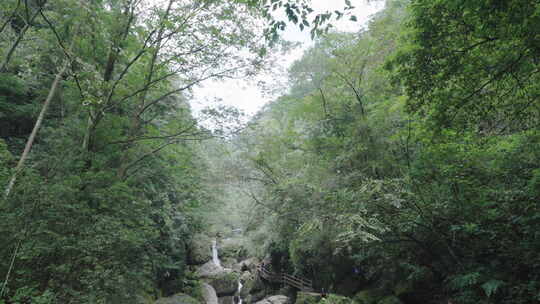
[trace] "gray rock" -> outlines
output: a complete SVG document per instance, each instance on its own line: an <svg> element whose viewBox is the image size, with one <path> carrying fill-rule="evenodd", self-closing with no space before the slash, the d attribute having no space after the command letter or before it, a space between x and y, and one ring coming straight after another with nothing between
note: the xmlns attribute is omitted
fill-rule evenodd
<svg viewBox="0 0 540 304"><path fill-rule="evenodd" d="M255 303L256 304L285 304L289 303L289 298L285 296L281 295L276 295L264 299Z"/></svg>
<svg viewBox="0 0 540 304"><path fill-rule="evenodd" d="M245 271L241 273L240 279L243 283L249 281L249 280L253 280L255 277L256 276L248 271Z"/></svg>
<svg viewBox="0 0 540 304"><path fill-rule="evenodd" d="M221 297L224 296L232 296L237 291L238 285L239 274L230 270L226 270L216 275L205 279L204 279L207 283L211 285L216 291L217 295Z"/></svg>
<svg viewBox="0 0 540 304"><path fill-rule="evenodd" d="M201 304L199 301L192 297L185 294L180 293L170 297L158 299L155 303L156 304Z"/></svg>
<svg viewBox="0 0 540 304"><path fill-rule="evenodd" d="M189 260L190 264L195 265L200 265L206 263L212 259L212 254L211 250L212 246L212 239L204 234L195 234L192 239L189 246Z"/></svg>
<svg viewBox="0 0 540 304"><path fill-rule="evenodd" d="M223 268L218 266L211 261L210 261L199 267L198 268L195 273L201 278L207 278L214 277L218 275L222 272L227 271Z"/></svg>
<svg viewBox="0 0 540 304"><path fill-rule="evenodd" d="M205 282L211 285L215 290L218 296L225 296L234 295L237 289L238 285L239 274L230 269L224 268L216 265L211 261L197 268L196 275L200 278Z"/></svg>
<svg viewBox="0 0 540 304"><path fill-rule="evenodd" d="M212 286L208 284L203 282L201 285L202 293L202 295L206 303L207 304L218 304L218 299L217 294L215 290Z"/></svg>

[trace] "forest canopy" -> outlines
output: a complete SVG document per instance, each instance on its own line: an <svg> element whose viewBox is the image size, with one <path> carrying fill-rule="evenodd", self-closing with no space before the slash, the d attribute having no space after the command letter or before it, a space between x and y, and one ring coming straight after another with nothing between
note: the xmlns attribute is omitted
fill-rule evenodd
<svg viewBox="0 0 540 304"><path fill-rule="evenodd" d="M384 9L373 16L366 27L354 33L332 30L332 19L356 19L351 10L361 1L345 1L332 12L314 13L309 1L277 0L194 1L92 0L9 0L0 2L0 256L0 303L153 303L155 299L181 293L200 297L201 280L197 276L193 240L202 234L219 240L220 231L241 231L244 247L238 254L266 258L273 268L313 280L314 288L349 297L347 301L358 304L419 303L531 303L540 301L540 210L540 102L540 4L533 0L386 0ZM271 66L281 31L289 25L311 32L315 42L288 70L288 88L253 117L247 125L228 133L230 123L240 113L233 109L210 109L205 113L218 122L211 131L191 109L192 89L208 80L251 77Z"/></svg>

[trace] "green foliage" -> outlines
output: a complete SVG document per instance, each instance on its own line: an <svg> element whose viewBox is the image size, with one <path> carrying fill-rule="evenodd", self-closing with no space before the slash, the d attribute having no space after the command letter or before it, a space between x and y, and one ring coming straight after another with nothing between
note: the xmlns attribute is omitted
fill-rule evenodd
<svg viewBox="0 0 540 304"><path fill-rule="evenodd" d="M13 166L13 158L10 152L7 148L8 148L3 139L0 139L0 185L2 186L6 185L7 182L11 172L9 168Z"/></svg>
<svg viewBox="0 0 540 304"><path fill-rule="evenodd" d="M26 162L8 199L0 201L0 260L9 262L20 243L1 301L14 303L133 303L139 295L158 294L170 295L193 287L187 273L187 244L190 236L205 227L201 211L213 198L205 183L207 168L194 141L213 136L209 131L199 127L188 105L186 91L205 79L256 73L261 63L262 33L255 24L259 18L255 11L238 9L239 2L221 3L209 1L172 2L169 9L151 1L94 1L81 3L61 0L49 0L24 34L19 26L35 8L33 2L9 0L0 3L0 63L8 60L6 51L13 47L13 55L0 75L0 183L3 195L7 180L27 140L57 72L64 62L69 62L68 71L61 79ZM0 264L2 280L7 277L10 262ZM225 125L229 117L217 112L211 115ZM236 56L237 50L251 49L245 56ZM21 36L19 44L12 43Z"/></svg>
<svg viewBox="0 0 540 304"><path fill-rule="evenodd" d="M402 302L397 297L393 296L389 296L385 297L378 302L378 304L402 304Z"/></svg>
<svg viewBox="0 0 540 304"><path fill-rule="evenodd" d="M189 5L147 9L138 1L91 1L83 6L72 1L51 0L25 34L20 31L26 17L9 14L25 8L10 0L0 3L0 52L3 61L18 35L21 39L0 78L0 186L6 183L35 121L35 117L61 64L68 58L70 63L28 159L10 196L0 206L0 260L10 261L16 251L14 267L1 303L132 303L139 294L188 292L199 296L200 287L186 267L186 248L189 237L207 225L216 231L235 228L241 215L220 223L215 219L230 211L242 210L251 217L240 221L261 257L268 251L275 268L314 279L315 288L336 291L346 282L354 281L358 290L377 287L375 295L357 293L356 302L393 303L399 300L385 291L395 291L404 302L427 303L442 299L458 303L527 303L540 300L540 209L540 134L538 130L539 60L538 34L540 5L535 1L392 0L370 23L370 28L357 34L327 33L290 70L291 91L267 106L241 134L220 147L192 145L190 141L213 135L196 124L184 92L210 75L219 78L257 72L266 51L255 10L238 10L238 4L268 12L282 8L289 20L318 34L333 15L344 16L343 12L324 13L310 20L310 7L294 1L195 1ZM206 112L223 127L223 135L232 129L226 118L240 113L227 109ZM238 179L234 186L230 175L211 173L205 162L231 170ZM268 38L284 28L284 23L275 19L266 32ZM225 200L242 202L228 205L218 217L209 216ZM7 274L10 263L1 263L1 278ZM247 47L251 52L243 58L236 54ZM349 301L332 295L323 301ZM346 0L344 12L352 8ZM396 288L406 280L406 288Z"/></svg>
<svg viewBox="0 0 540 304"><path fill-rule="evenodd" d="M201 301L204 301L202 286L201 281L198 280L194 272L188 271L187 271L184 278L182 282L183 286L182 290L184 290L186 294L187 294Z"/></svg>
<svg viewBox="0 0 540 304"><path fill-rule="evenodd" d="M358 288L375 285L382 290L395 290L397 284L407 281L407 289L398 295L403 301L425 303L438 298L461 303L528 303L539 294L538 219L540 142L538 136L538 51L532 42L536 29L538 4L533 1L434 1L388 1L387 7L370 22L370 29L358 35L332 33L320 40L290 69L291 91L267 106L244 136L246 159L251 160L254 200L261 216L255 218L261 225L251 233L261 246L260 236L269 226L273 227L272 242L268 249L280 252L299 274L313 278L317 287L335 291L348 278L359 282ZM352 273L352 267L360 270L361 274Z"/></svg>
<svg viewBox="0 0 540 304"><path fill-rule="evenodd" d="M468 273L463 275L459 275L452 278L452 279L449 283L449 288L456 289L454 290L459 290L466 289L477 284L480 278L480 273L476 272L472 272L474 273Z"/></svg>
<svg viewBox="0 0 540 304"><path fill-rule="evenodd" d="M41 295L36 289L29 287L24 287L17 290L14 295L10 300L11 303L18 304L27 303L46 304L50 304L57 303L55 295L50 290L46 290Z"/></svg>
<svg viewBox="0 0 540 304"><path fill-rule="evenodd" d="M30 132L32 125L29 119L35 116L36 107L32 104L32 100L28 95L28 88L26 87L23 79L7 73L0 73L0 137L4 138L17 137Z"/></svg>
<svg viewBox="0 0 540 304"><path fill-rule="evenodd" d="M303 292L299 292L298 294L297 292L295 304L314 304L319 303L320 299L321 301L321 297L320 295Z"/></svg>
<svg viewBox="0 0 540 304"><path fill-rule="evenodd" d="M250 6L257 7L262 6L262 10L263 16L267 18L270 26L265 31L266 38L274 42L278 39L280 31L284 31L287 27L287 23L291 23L299 27L301 31L309 27L312 38L314 38L328 32L331 26L331 19L339 20L348 15L350 20L356 22L357 20L356 16L350 14L350 10L355 9L349 0L344 0L342 4L343 8L338 10L322 12L313 16L314 10L310 7L309 2L303 1L277 0L266 0L262 1L254 0L242 0L241 2L247 2ZM287 22L284 20L276 20L272 13L278 10L284 10Z"/></svg>
<svg viewBox="0 0 540 304"><path fill-rule="evenodd" d="M539 88L537 75L539 50L535 40L540 24L538 13L540 6L537 1L529 0L494 1L484 0L469 2L455 0L441 1L418 0L410 2L410 17L400 50L392 62L397 68L396 78L404 84L409 98L408 103L409 109L430 121L430 127L440 131L444 128L453 127L460 129L466 127L476 128L480 132L486 134L506 132L534 127L538 117L538 105L535 101Z"/></svg>
<svg viewBox="0 0 540 304"><path fill-rule="evenodd" d="M376 290L367 289L359 292L355 295L353 299L356 303L361 304L375 304L382 298L380 292Z"/></svg>
<svg viewBox="0 0 540 304"><path fill-rule="evenodd" d="M386 229L378 219L367 214L371 199L379 197L382 204L400 204L401 198L397 195L386 195L388 188L397 187L398 182L380 180L384 176L398 176L402 163L395 161L395 156L401 148L393 143L404 139L393 126L403 124L401 105L394 103L399 97L392 93L378 89L379 84L384 82L387 76L381 69L382 61L376 56L387 44L381 43L368 32L358 37L350 34L332 33L323 39L290 69L290 73L293 83L290 95L282 97L267 107L254 127L244 136L258 139L247 149L246 158L253 160L254 176L264 184L263 191L257 192L264 208L260 211L277 217L267 222L274 226L278 239L270 244L280 244L282 255L287 256L300 274L317 278L318 288L336 284L352 272L351 262L353 253L365 243L374 242ZM384 104L375 101L386 97L392 99ZM384 16L388 21L394 18Z"/></svg>

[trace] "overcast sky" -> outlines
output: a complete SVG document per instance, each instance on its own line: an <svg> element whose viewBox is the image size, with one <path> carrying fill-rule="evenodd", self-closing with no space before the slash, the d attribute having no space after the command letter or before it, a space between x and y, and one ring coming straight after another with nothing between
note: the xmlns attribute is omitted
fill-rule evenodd
<svg viewBox="0 0 540 304"><path fill-rule="evenodd" d="M213 106L220 103L227 105L234 106L242 110L251 116L261 109L265 103L269 102L274 96L269 96L262 94L258 86L246 80L227 80L223 81L208 81L203 86L194 89L194 98L190 103L195 112L207 106ZM371 1L368 4L366 0L350 0L355 8L353 14L357 16L358 22L349 21L348 18L344 18L338 22L332 22L335 28L341 31L357 32L363 27L365 27L370 16L384 8L384 1ZM300 31L295 25L289 25L283 34L283 38L290 41L301 42L302 46L284 55L280 60L280 65L284 71L296 60L300 59L304 51L313 44L308 30ZM342 10L345 5L344 0L312 0L312 6L317 14L327 11ZM271 76L263 79L268 82L272 81ZM215 100L220 100L219 103Z"/></svg>

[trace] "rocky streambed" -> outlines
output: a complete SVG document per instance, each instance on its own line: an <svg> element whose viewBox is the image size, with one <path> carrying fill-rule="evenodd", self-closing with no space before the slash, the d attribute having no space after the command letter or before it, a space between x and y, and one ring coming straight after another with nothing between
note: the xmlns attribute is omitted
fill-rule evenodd
<svg viewBox="0 0 540 304"><path fill-rule="evenodd" d="M201 282L201 293L205 303L210 304L250 304L254 303L267 304L276 304L287 303L286 296L274 296L266 298L267 294L263 282L257 277L256 268L260 261L256 258L246 258L242 259L239 253L242 249L237 240L227 239L219 242L204 235L199 235L194 238L191 246L190 259L190 263L194 269L196 269L195 273ZM193 304L202 302L193 297L183 294L177 294L170 297L160 299L154 304Z"/></svg>
<svg viewBox="0 0 540 304"><path fill-rule="evenodd" d="M402 293L407 292L408 288L399 285L395 290L383 292L376 289L365 289L355 292L348 297L333 294L325 295L309 292L291 292L285 289L277 291L267 287L257 274L257 267L260 262L257 258L242 256L243 248L238 240L230 239L225 239L219 242L205 235L198 235L193 239L193 243L190 247L190 264L200 282L200 293L197 298L183 294L177 294L170 297L160 299L154 304L293 304L315 304L319 303L336 304L403 304L399 297Z"/></svg>

